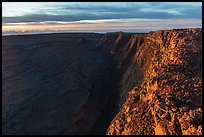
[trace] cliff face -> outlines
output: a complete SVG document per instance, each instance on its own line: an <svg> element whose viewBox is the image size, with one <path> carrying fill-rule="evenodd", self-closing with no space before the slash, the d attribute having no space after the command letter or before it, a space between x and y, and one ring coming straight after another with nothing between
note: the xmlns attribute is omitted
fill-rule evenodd
<svg viewBox="0 0 204 137"><path fill-rule="evenodd" d="M99 49L101 49L111 53L115 58L118 62L118 69L123 73L129 65L138 47L142 44L143 40L143 39L146 34L134 34L134 35L130 33L117 32L115 33L107 33L96 46Z"/></svg>
<svg viewBox="0 0 204 137"><path fill-rule="evenodd" d="M148 135L153 134L166 135L170 134L173 135L202 134L202 55L202 29L182 29L180 30L168 30L151 32L147 34L126 34L121 32L115 33L109 33L103 37L97 46L97 48L107 51L114 55L115 58L118 62L118 68L121 72L122 76L122 85L121 98L123 106L119 112L111 122L107 131L107 135L120 134L132 134L139 135L144 134Z"/></svg>

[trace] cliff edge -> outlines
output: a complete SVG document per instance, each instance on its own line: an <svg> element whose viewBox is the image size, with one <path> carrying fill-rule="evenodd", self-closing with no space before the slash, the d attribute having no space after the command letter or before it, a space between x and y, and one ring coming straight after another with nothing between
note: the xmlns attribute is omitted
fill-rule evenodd
<svg viewBox="0 0 204 137"><path fill-rule="evenodd" d="M118 62L118 70L120 70L122 76L121 85L121 108L110 124L107 130L107 135L202 135L202 28L194 28L192 29L159 30L145 34L135 34L119 32L115 33L107 33L98 44L97 48L111 53Z"/></svg>

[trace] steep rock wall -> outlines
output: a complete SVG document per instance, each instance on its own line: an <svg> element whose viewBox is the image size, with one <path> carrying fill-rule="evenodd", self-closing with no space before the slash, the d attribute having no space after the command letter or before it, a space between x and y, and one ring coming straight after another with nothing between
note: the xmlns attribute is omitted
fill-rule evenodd
<svg viewBox="0 0 204 137"><path fill-rule="evenodd" d="M122 77L121 84L122 82L121 100L122 107L120 111L111 122L107 131L107 135L120 134L133 134L137 135L144 134L148 135L153 134L165 135L169 134L173 135L202 134L202 53L202 29L193 29L188 29L166 30L157 31L146 34L126 34L121 32L117 33L108 34L104 36L96 47L112 53L118 62L118 69L121 70Z"/></svg>

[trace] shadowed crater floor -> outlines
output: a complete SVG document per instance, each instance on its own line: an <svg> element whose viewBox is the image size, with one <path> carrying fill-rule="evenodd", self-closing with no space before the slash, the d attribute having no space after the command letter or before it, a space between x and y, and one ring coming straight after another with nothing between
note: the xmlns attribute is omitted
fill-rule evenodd
<svg viewBox="0 0 204 137"><path fill-rule="evenodd" d="M95 50L95 46L103 35L93 33L85 34L79 34L60 34L16 36L10 36L2 37L2 98L2 126L3 134L80 134L105 134L108 125L113 118L116 112L103 110L110 104L114 105L117 104L110 101L110 97L116 91L112 89L117 82L117 77L116 64L111 55ZM103 117L103 120L97 120Z"/></svg>

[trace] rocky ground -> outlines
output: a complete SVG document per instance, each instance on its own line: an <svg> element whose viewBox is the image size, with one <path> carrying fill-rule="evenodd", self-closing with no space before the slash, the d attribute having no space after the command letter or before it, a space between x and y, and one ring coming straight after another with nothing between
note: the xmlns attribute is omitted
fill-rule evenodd
<svg viewBox="0 0 204 137"><path fill-rule="evenodd" d="M115 117L110 124L106 134L111 135L187 135L202 135L202 29L181 29L179 30L173 30L157 31L146 34L131 34L128 41L127 37L123 40L126 34L120 32L112 35L113 42L109 43L109 47L106 51L111 52L116 47L120 47L119 49L113 52L117 60L118 58L118 65L125 70L122 79L121 103L124 102L119 113ZM107 38L104 37L97 47L102 47L104 42ZM118 41L126 41L123 46L117 45ZM127 61L129 60L128 56L132 58L130 62L127 66ZM120 56L124 51L127 56ZM127 52L129 48L135 52Z"/></svg>
<svg viewBox="0 0 204 137"><path fill-rule="evenodd" d="M108 33L104 36L97 34L58 34L3 37L2 48L2 96L3 102L2 110L3 134L96 134L119 135L202 135L202 29L200 28L187 29L161 30L143 34L125 33L121 32L113 33Z"/></svg>

